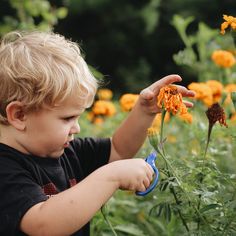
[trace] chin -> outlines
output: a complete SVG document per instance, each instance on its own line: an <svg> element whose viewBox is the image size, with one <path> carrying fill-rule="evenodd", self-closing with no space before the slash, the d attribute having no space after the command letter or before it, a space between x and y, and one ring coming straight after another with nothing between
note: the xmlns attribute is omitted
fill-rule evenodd
<svg viewBox="0 0 236 236"><path fill-rule="evenodd" d="M64 148L63 150L52 153L48 155L50 158L55 158L56 159L60 158L63 154L64 152Z"/></svg>

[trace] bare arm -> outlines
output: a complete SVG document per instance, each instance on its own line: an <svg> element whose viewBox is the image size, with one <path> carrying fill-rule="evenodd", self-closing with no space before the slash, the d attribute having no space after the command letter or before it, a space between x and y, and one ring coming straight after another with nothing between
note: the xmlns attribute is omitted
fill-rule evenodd
<svg viewBox="0 0 236 236"><path fill-rule="evenodd" d="M51 235L49 236L58 235L70 235L79 229L90 220L101 207L112 195L118 188L136 191L144 191L149 186L153 172L151 168L146 162L141 159L135 159L131 160L125 160L113 162L98 169L82 181L75 186L50 198L46 201L38 204L29 209L22 219L20 227L22 231L29 235Z"/></svg>
<svg viewBox="0 0 236 236"><path fill-rule="evenodd" d="M115 132L112 138L112 147L110 159L110 162L120 159L129 158L133 157L137 152L140 148L145 140L148 126L150 127L157 113L161 112L160 108L157 107L157 96L159 92L162 87L170 84L175 82L179 82L182 80L180 76L176 75L169 75L154 83L147 88L141 91L139 98L136 104L130 113L128 117ZM195 94L184 87L178 85L178 89L182 94L184 96L191 97ZM193 103L185 102L186 106L191 107Z"/></svg>

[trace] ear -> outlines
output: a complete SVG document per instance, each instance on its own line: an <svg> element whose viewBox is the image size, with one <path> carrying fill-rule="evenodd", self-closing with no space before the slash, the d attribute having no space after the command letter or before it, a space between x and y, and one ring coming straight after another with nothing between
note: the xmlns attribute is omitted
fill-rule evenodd
<svg viewBox="0 0 236 236"><path fill-rule="evenodd" d="M8 121L12 126L19 130L23 130L25 129L25 125L26 115L24 110L24 106L22 102L18 101L13 101L8 104L6 108L6 113Z"/></svg>

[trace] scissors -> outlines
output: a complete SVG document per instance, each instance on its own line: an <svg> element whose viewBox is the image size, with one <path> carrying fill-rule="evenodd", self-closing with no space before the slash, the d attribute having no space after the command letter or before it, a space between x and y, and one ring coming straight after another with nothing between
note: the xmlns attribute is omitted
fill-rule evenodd
<svg viewBox="0 0 236 236"><path fill-rule="evenodd" d="M154 171L155 176L153 182L152 180L152 184L144 191L136 191L136 195L140 196L144 196L151 192L156 186L158 182L159 178L159 172L155 164L155 162L157 154L154 152L152 152L152 153L148 155L148 157L144 160L149 164L150 164Z"/></svg>

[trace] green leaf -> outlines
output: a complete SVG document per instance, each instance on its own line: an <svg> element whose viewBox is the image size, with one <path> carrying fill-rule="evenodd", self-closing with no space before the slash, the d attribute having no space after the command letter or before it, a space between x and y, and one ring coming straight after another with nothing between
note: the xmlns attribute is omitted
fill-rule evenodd
<svg viewBox="0 0 236 236"><path fill-rule="evenodd" d="M145 235L143 231L140 229L139 229L137 225L133 224L130 224L126 225L119 225L113 228L117 231L119 231L130 235L137 236L143 236Z"/></svg>
<svg viewBox="0 0 236 236"><path fill-rule="evenodd" d="M232 92L231 93L231 98L235 109L236 111L236 91Z"/></svg>
<svg viewBox="0 0 236 236"><path fill-rule="evenodd" d="M59 7L61 8L58 8L57 12L57 16L60 20L61 19L65 18L68 14L68 9L64 7Z"/></svg>
<svg viewBox="0 0 236 236"><path fill-rule="evenodd" d="M222 206L218 204L210 204L206 206L204 206L204 207L200 209L200 213L202 213L208 211L212 209L215 209Z"/></svg>

